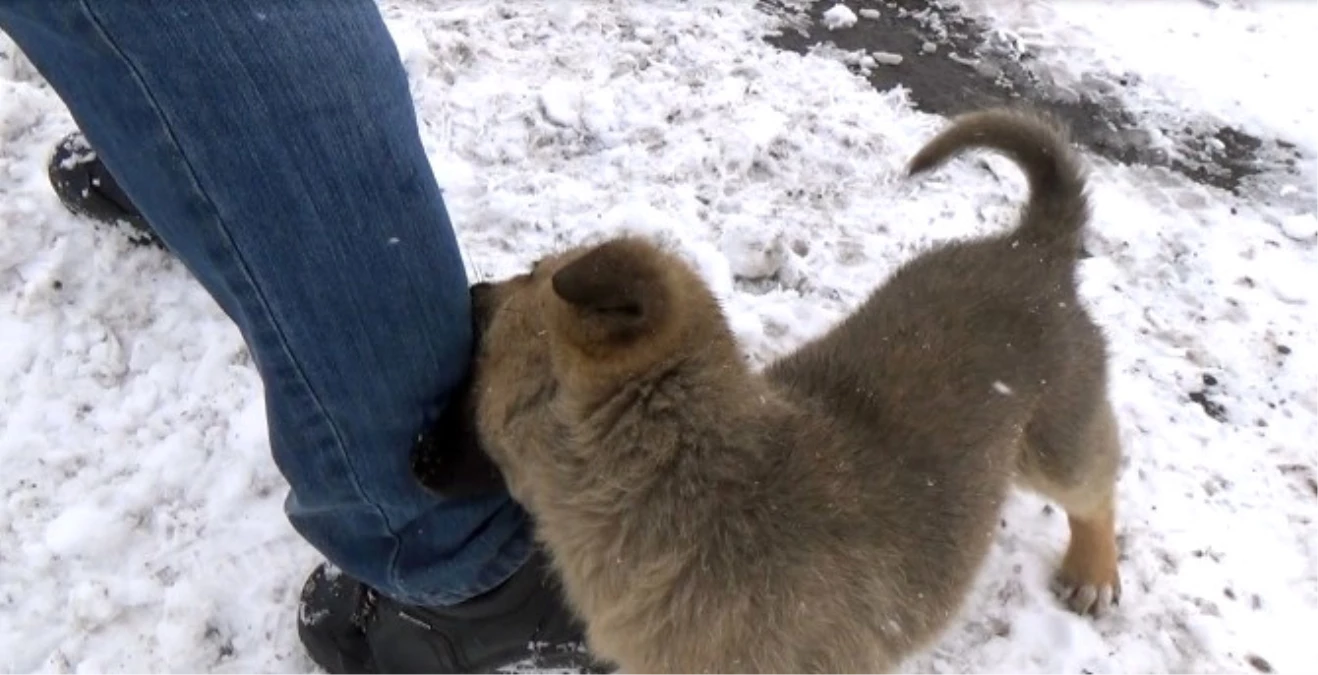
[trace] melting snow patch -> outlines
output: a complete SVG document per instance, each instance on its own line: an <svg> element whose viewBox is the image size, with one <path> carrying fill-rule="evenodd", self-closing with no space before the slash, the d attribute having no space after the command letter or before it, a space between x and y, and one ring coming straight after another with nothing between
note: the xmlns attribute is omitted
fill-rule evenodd
<svg viewBox="0 0 1318 675"><path fill-rule="evenodd" d="M876 62L884 65L893 66L900 65L904 60L904 56L895 53L881 52L873 52L872 56Z"/></svg>
<svg viewBox="0 0 1318 675"><path fill-rule="evenodd" d="M857 15L848 7L842 4L838 4L825 11L822 17L825 27L830 30L834 30L852 27L857 23L858 19Z"/></svg>
<svg viewBox="0 0 1318 675"><path fill-rule="evenodd" d="M1288 237L1297 241L1306 241L1314 239L1318 232L1318 214L1306 214L1289 216L1282 219L1281 226L1283 233Z"/></svg>

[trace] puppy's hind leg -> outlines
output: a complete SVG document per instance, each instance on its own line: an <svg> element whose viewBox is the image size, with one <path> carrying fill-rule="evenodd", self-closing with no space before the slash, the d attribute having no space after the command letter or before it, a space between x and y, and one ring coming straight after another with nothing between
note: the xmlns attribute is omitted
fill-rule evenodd
<svg viewBox="0 0 1318 675"><path fill-rule="evenodd" d="M1043 409L1027 430L1020 460L1021 480L1026 486L1059 503L1066 511L1070 529L1070 541L1055 581L1055 586L1061 600L1075 613L1100 615L1119 602L1122 591L1118 566L1118 552L1115 528L1115 487L1121 452L1116 419L1107 398L1100 393L1089 401L1089 410L1080 412L1079 419L1056 419L1057 408Z"/></svg>

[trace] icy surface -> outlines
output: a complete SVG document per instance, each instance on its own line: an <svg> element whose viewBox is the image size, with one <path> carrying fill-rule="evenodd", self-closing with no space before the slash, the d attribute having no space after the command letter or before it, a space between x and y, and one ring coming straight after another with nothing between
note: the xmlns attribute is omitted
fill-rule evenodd
<svg viewBox="0 0 1318 675"><path fill-rule="evenodd" d="M761 364L838 321L896 266L936 240L1000 231L1011 222L1025 182L999 158L959 160L918 183L900 178L902 164L944 121L912 110L899 92L877 93L834 60L779 52L757 40L765 21L749 0L719 3L582 3L499 0L485 3L384 3L413 85L424 137L476 278L511 274L556 248L631 230L659 237L694 262L719 294L752 359ZM260 385L236 330L179 264L65 213L45 181L49 149L73 126L66 110L12 44L0 37L0 537L0 670L7 672L278 672L311 670L295 636L296 593L317 556L288 526L280 511L285 485L268 457ZM1094 162L1095 221L1082 271L1083 295L1112 339L1112 390L1129 458L1119 486L1125 596L1119 611L1096 622L1068 614L1046 586L1065 544L1065 517L1031 496L1015 497L974 594L941 641L903 666L910 672L1199 672L1304 671L1318 661L1318 645L1302 626L1318 625L1315 444L1318 428L1314 213L1245 201L1168 173ZM1060 78L1103 70L1136 72L1140 83L1124 94L1133 108L1169 116L1197 108L1258 131L1281 133L1314 156L1313 114L1311 4L1298 2L1155 3L965 0L1038 45Z"/></svg>
<svg viewBox="0 0 1318 675"><path fill-rule="evenodd" d="M1129 2L1125 0L1087 0L1079 3L1054 0L948 0L994 23L996 28L1022 45L1036 49L1052 76L1079 89L1092 81L1085 75L1098 75L1100 80L1131 73L1121 95L1129 108L1149 114L1188 108L1239 124L1246 132L1258 135L1279 135L1312 148L1318 140L1318 88L1312 87L1312 65L1318 57L1318 42L1312 39L1314 26L1318 24L1318 3L1282 0L1189 0L1173 2Z"/></svg>

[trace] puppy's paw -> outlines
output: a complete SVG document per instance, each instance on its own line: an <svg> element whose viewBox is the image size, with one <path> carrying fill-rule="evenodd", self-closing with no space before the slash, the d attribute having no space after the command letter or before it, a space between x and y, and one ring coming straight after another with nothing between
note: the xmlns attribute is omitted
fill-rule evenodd
<svg viewBox="0 0 1318 675"><path fill-rule="evenodd" d="M1077 614L1100 616L1109 611L1120 602L1122 591L1119 569L1114 509L1109 505L1082 515L1068 513L1070 541L1053 586L1062 602Z"/></svg>
<svg viewBox="0 0 1318 675"><path fill-rule="evenodd" d="M1073 612L1082 615L1102 616L1121 603L1122 587L1114 545L1111 550L1085 556L1078 555L1077 547L1072 546L1054 580L1053 589L1061 601Z"/></svg>
<svg viewBox="0 0 1318 675"><path fill-rule="evenodd" d="M1081 615L1103 616L1120 604L1122 590L1119 574L1107 582L1094 583L1076 582L1059 573L1054 579L1053 590L1060 600L1072 611Z"/></svg>

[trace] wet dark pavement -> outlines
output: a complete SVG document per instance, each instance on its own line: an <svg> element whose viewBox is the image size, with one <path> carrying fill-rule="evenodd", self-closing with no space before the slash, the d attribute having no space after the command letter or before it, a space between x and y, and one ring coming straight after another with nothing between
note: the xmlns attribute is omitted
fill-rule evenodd
<svg viewBox="0 0 1318 675"><path fill-rule="evenodd" d="M876 89L886 90L900 84L909 90L913 104L922 111L947 116L987 106L1023 102L1057 115L1070 126L1076 141L1096 154L1117 162L1166 168L1202 184L1224 189L1245 197L1276 196L1271 178L1297 175L1315 163L1286 139L1262 139L1207 118L1187 120L1180 128L1154 124L1175 145L1177 157L1153 146L1145 130L1151 121L1138 119L1118 99L1119 89L1130 85L1131 76L1118 73L1086 84L1087 93L1065 92L1043 79L1032 67L1039 57L1003 40L979 21L935 0L901 0L900 4L873 0L851 0L845 3L852 11L879 10L878 18L862 16L854 26L831 31L823 25L822 14L836 3L832 0L821 0L802 10L800 0L759 0L760 10L791 19L791 25L767 40L774 46L804 54L816 45L829 43L844 51L861 50L901 55L902 61L895 65L873 65L866 76ZM1312 200L1313 186L1293 198ZM865 73L857 64L851 69Z"/></svg>

